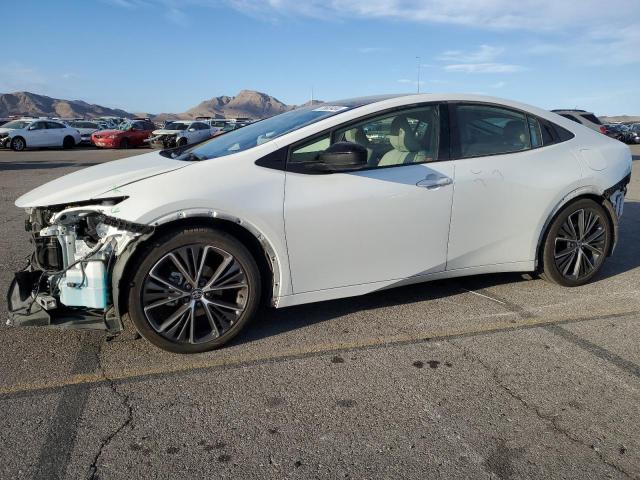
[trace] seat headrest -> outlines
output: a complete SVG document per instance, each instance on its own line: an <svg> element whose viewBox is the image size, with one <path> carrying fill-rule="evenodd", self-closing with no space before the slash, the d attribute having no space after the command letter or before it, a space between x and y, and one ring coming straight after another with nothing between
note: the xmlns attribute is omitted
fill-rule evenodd
<svg viewBox="0 0 640 480"><path fill-rule="evenodd" d="M421 147L419 143L416 139L407 120L406 116L398 116L392 121L389 138L391 144L394 149L403 152L416 152L421 150Z"/></svg>
<svg viewBox="0 0 640 480"><path fill-rule="evenodd" d="M344 137L346 141L356 143L366 147L369 145L369 141L364 131L361 127L355 127L345 132Z"/></svg>
<svg viewBox="0 0 640 480"><path fill-rule="evenodd" d="M505 126L503 130L503 134L507 142L508 143L514 145L520 145L524 146L527 140L527 136L524 122L520 120L510 120Z"/></svg>

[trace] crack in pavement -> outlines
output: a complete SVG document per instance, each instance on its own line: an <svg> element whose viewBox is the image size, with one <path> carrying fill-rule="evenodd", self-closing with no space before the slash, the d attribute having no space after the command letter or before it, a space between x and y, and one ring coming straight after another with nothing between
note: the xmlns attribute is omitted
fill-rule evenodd
<svg viewBox="0 0 640 480"><path fill-rule="evenodd" d="M510 397L516 400L528 410L536 414L537 417L551 425L553 429L567 438L576 444L594 451L598 457L603 463L629 478L633 478L633 476L618 465L607 460L599 449L593 444L586 443L559 424L557 420L557 415L549 415L543 414L537 406L531 404L523 397L502 381L497 371L492 368L478 356L471 354L467 348L456 344L455 340L449 340L448 343L461 350L464 358L467 358L478 363L491 375L497 386L507 393Z"/></svg>
<svg viewBox="0 0 640 480"><path fill-rule="evenodd" d="M35 470L34 478L60 479L64 477L74 447L80 420L83 413L89 396L90 386L86 384L78 384L64 390L61 395L51 421L46 438L41 448ZM90 336L84 336L81 341L81 347L77 353L72 372L85 372L92 371L97 367L93 358L96 349L99 349L98 338Z"/></svg>
<svg viewBox="0 0 640 480"><path fill-rule="evenodd" d="M117 387L117 383L111 378L107 374L102 364L100 353L101 353L101 348L96 354L98 367L101 374L110 388L121 400L122 405L126 408L127 412L125 420L103 440L89 468L88 480L98 480L98 463L103 453L104 449L108 447L115 437L133 421L133 407L129 395L119 391Z"/></svg>

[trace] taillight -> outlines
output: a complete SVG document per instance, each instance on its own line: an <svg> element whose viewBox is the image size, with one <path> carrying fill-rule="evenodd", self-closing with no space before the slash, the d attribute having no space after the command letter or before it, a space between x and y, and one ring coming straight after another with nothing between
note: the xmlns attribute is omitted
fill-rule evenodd
<svg viewBox="0 0 640 480"><path fill-rule="evenodd" d="M607 134L607 130L605 126L600 126L599 128L601 133L606 134Z"/></svg>

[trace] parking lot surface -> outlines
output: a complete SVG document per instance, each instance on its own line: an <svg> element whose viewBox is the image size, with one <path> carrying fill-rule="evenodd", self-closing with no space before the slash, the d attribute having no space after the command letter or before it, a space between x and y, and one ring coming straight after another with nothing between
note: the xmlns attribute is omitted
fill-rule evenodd
<svg viewBox="0 0 640 480"><path fill-rule="evenodd" d="M640 147L633 147L635 164L616 252L593 283L572 290L515 274L482 276L417 285L359 297L264 312L252 326L223 350L188 357L166 353L128 332L112 340L96 332L0 327L0 478L372 478L640 478L640 256L637 251L640 234ZM105 151L77 149L69 151L0 152L0 290L4 291L30 251L21 211L13 206L14 199L37 185L67 173L116 158L145 153L147 149ZM6 319L6 303L0 300L0 318Z"/></svg>

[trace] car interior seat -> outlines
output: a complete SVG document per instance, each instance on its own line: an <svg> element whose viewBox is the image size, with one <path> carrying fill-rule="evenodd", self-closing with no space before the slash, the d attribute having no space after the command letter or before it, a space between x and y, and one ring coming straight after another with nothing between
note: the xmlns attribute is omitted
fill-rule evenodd
<svg viewBox="0 0 640 480"><path fill-rule="evenodd" d="M406 116L398 116L391 122L389 140L393 149L384 154L378 165L383 166L417 163L429 161L428 154L420 143L415 137L407 120Z"/></svg>

